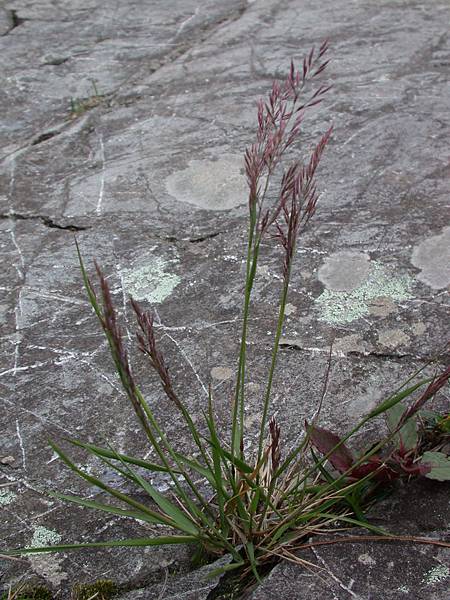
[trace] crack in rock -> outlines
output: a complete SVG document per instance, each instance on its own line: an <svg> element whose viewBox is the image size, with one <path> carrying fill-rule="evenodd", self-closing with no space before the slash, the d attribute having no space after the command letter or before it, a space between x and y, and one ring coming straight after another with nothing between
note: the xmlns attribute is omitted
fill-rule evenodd
<svg viewBox="0 0 450 600"><path fill-rule="evenodd" d="M350 350L347 352L333 352L333 356L350 358L348 357L363 358L373 358L383 360L390 360L401 361L407 359L412 359L422 361L428 361L432 359L429 356L417 355L409 353L394 353L374 351L368 351ZM285 339L280 340L280 348L283 349L283 348L307 353L312 353L316 352L321 353L329 353L329 348L318 348L304 347L294 339L285 338Z"/></svg>
<svg viewBox="0 0 450 600"><path fill-rule="evenodd" d="M53 131L55 130L51 131L45 132L41 134L31 141L33 142L29 145L34 146L53 138L61 133L60 131Z"/></svg>
<svg viewBox="0 0 450 600"><path fill-rule="evenodd" d="M0 35L3 37L8 35L12 31L19 26L25 22L25 19L19 17L16 10L13 9L9 10L5 10L6 14L7 26L5 31Z"/></svg>
<svg viewBox="0 0 450 600"><path fill-rule="evenodd" d="M40 222L47 227L75 232L80 231L84 231L91 228L88 226L80 226L72 224L62 225L54 221L51 217L43 215L27 215L19 213L7 213L5 214L0 214L0 220L7 220L7 219L15 221L22 220L35 220Z"/></svg>
<svg viewBox="0 0 450 600"><path fill-rule="evenodd" d="M175 236L166 236L162 238L165 241L171 243L187 242L190 243L195 244L204 242L210 239L213 239L226 232L227 231L217 231L197 237L179 238Z"/></svg>

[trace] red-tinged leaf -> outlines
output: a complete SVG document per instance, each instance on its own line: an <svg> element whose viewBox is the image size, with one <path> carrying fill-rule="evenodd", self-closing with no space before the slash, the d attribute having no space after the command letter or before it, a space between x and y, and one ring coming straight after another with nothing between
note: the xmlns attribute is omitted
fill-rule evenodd
<svg viewBox="0 0 450 600"><path fill-rule="evenodd" d="M419 463L419 464L416 465L417 470L419 475L424 476L431 472L433 467L431 466L432 465Z"/></svg>
<svg viewBox="0 0 450 600"><path fill-rule="evenodd" d="M326 455L330 454L327 459L338 472L343 473L349 470L353 466L354 459L349 449L342 443L340 438L335 434L325 429L317 427L313 425L309 426L306 422L306 427L309 432L311 442L313 445L321 454Z"/></svg>
<svg viewBox="0 0 450 600"><path fill-rule="evenodd" d="M428 464L414 463L409 464L404 462L401 466L403 473L409 476L425 476L432 471L432 466Z"/></svg>
<svg viewBox="0 0 450 600"><path fill-rule="evenodd" d="M398 473L382 462L382 460L377 457L371 457L369 462L361 465L352 470L350 475L353 479L359 480L364 478L374 472L374 480L385 483L393 481L399 477L399 473Z"/></svg>

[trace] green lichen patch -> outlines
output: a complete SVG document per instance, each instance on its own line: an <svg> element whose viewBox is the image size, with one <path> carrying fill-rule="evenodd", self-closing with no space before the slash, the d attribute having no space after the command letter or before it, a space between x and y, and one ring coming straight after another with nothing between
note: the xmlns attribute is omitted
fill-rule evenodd
<svg viewBox="0 0 450 600"><path fill-rule="evenodd" d="M114 596L118 591L115 583L110 580L99 580L93 583L77 584L72 591L72 596L73 600L89 600L95 597L96 600L108 600Z"/></svg>
<svg viewBox="0 0 450 600"><path fill-rule="evenodd" d="M439 583L445 580L450 577L450 569L444 565L439 565L426 572L421 582L428 584L426 585L431 585Z"/></svg>
<svg viewBox="0 0 450 600"><path fill-rule="evenodd" d="M413 297L410 292L412 285L412 278L407 275L395 276L378 263L373 262L369 273L363 284L351 291L346 292L326 290L315 300L321 314L319 319L330 324L342 324L351 322L369 314L371 302L379 298L386 297L396 301L406 300Z"/></svg>
<svg viewBox="0 0 450 600"><path fill-rule="evenodd" d="M35 530L31 541L28 548L35 548L57 544L61 539L62 536L55 531L48 529L43 526L38 526Z"/></svg>
<svg viewBox="0 0 450 600"><path fill-rule="evenodd" d="M0 489L0 507L9 505L10 504L14 501L17 496L15 493L7 489Z"/></svg>
<svg viewBox="0 0 450 600"><path fill-rule="evenodd" d="M153 257L148 264L132 269L123 270L123 284L127 292L137 300L145 300L152 304L163 302L170 295L181 280L178 275L167 271L168 262L159 257Z"/></svg>

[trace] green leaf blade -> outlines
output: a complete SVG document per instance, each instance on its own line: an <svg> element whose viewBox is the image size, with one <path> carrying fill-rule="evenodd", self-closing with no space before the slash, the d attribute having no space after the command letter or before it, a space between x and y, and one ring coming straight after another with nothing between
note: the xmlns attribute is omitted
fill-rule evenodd
<svg viewBox="0 0 450 600"><path fill-rule="evenodd" d="M427 383L428 383L432 380L429 378L419 381L419 382L396 394L387 399L376 407L367 415L366 419L368 420L373 418L385 412L409 396L415 391Z"/></svg>
<svg viewBox="0 0 450 600"><path fill-rule="evenodd" d="M425 477L440 481L450 481L450 457L442 452L434 452L428 451L423 454L420 463L422 465L431 467L431 470L425 474Z"/></svg>
<svg viewBox="0 0 450 600"><path fill-rule="evenodd" d="M23 554L28 554L50 552L61 552L69 550L74 550L90 548L128 547L140 547L179 544L192 543L197 543L198 539L194 536L159 536L152 538L130 538L122 540L117 540L101 542L96 542L67 544L63 544L51 546L26 548L7 551L2 551L2 553L8 556L19 556Z"/></svg>
<svg viewBox="0 0 450 600"><path fill-rule="evenodd" d="M395 440L398 445L402 444L405 450L412 450L417 446L418 440L418 435L416 421L414 418L409 418L405 423L400 430L395 436ZM386 410L386 418L388 426L391 432L395 431L400 420L407 408L404 404L399 403Z"/></svg>

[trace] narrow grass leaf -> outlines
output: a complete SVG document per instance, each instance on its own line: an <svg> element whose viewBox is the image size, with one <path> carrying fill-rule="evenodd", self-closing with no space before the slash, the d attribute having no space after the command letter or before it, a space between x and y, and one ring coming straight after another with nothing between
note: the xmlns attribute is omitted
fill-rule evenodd
<svg viewBox="0 0 450 600"><path fill-rule="evenodd" d="M121 461L138 466L150 471L168 473L169 469L166 467L141 459L133 457L120 453L118 453L106 448L97 446L93 444L87 443L71 438L63 438L67 441L74 445L89 451L93 454L99 457L103 457L118 460L118 456ZM177 472L175 468L173 472Z"/></svg>
<svg viewBox="0 0 450 600"><path fill-rule="evenodd" d="M409 387L401 392L392 396L380 404L376 407L367 415L366 419L368 420L373 418L385 412L409 396L417 390L417 389L433 380L428 378L420 381L414 385Z"/></svg>
<svg viewBox="0 0 450 600"><path fill-rule="evenodd" d="M217 576L233 570L239 569L245 565L245 561L240 561L238 562L233 562L218 568L214 569L206 574L205 577L206 580L211 579Z"/></svg>
<svg viewBox="0 0 450 600"><path fill-rule="evenodd" d="M90 281L86 271L77 240L75 238L75 243L79 262L82 275L82 277L86 292L87 292L89 301L97 316L101 323L103 321L103 315Z"/></svg>
<svg viewBox="0 0 450 600"><path fill-rule="evenodd" d="M320 461L320 460L314 452L312 448L311 449L311 454L313 458L315 464L317 468L326 481L330 484L332 484L336 481L326 469Z"/></svg>
<svg viewBox="0 0 450 600"><path fill-rule="evenodd" d="M84 548L97 548L120 547L139 547L178 544L198 543L197 537L193 536L160 536L152 538L133 538L103 542L96 542L72 544L66 544L42 547L26 548L8 551L3 551L3 553L9 556L16 556L24 554L28 554L59 551L76 550Z"/></svg>
<svg viewBox="0 0 450 600"><path fill-rule="evenodd" d="M227 451L219 444L217 447L222 456L222 457L226 458L240 471L248 474L253 473L253 468L242 460L236 457L233 457L231 453ZM212 439L208 441L213 445Z"/></svg>
<svg viewBox="0 0 450 600"><path fill-rule="evenodd" d="M257 567L257 561L255 557L255 552L253 543L250 541L246 543L245 547L248 558L250 563L251 569L258 583L261 583L261 579L258 572Z"/></svg>
<svg viewBox="0 0 450 600"><path fill-rule="evenodd" d="M213 486L215 480L212 473L210 469L202 465L195 459L184 455L175 451L175 455L177 460L181 463L189 467L207 480ZM175 469L174 472L178 472Z"/></svg>
<svg viewBox="0 0 450 600"><path fill-rule="evenodd" d="M337 521L341 521L359 527L372 531L380 535L389 536L392 535L385 530L379 527L373 525L366 521L361 521L357 519L350 517L332 513L318 512L317 515L319 517Z"/></svg>
<svg viewBox="0 0 450 600"><path fill-rule="evenodd" d="M186 533L193 535L199 534L199 530L192 520L179 508L172 503L151 484L148 482L129 466L127 464L126 468L131 472L133 476L142 488L152 499L164 513L176 524L177 528Z"/></svg>
<svg viewBox="0 0 450 600"><path fill-rule="evenodd" d="M96 487L108 493L112 496L156 519L161 524L165 524L176 528L176 524L167 516L163 514L153 511L141 503L109 486L102 481L95 477L86 473L75 465L55 443L49 440L49 444L58 455L69 468L82 478Z"/></svg>
<svg viewBox="0 0 450 600"><path fill-rule="evenodd" d="M160 519L152 517L140 511L132 511L124 509L111 505L105 504L95 501L89 500L76 496L67 495L54 492L47 492L48 495L55 498L73 503L84 507L102 511L118 515L119 516L132 518L136 520L139 520L154 524L160 524Z"/></svg>

